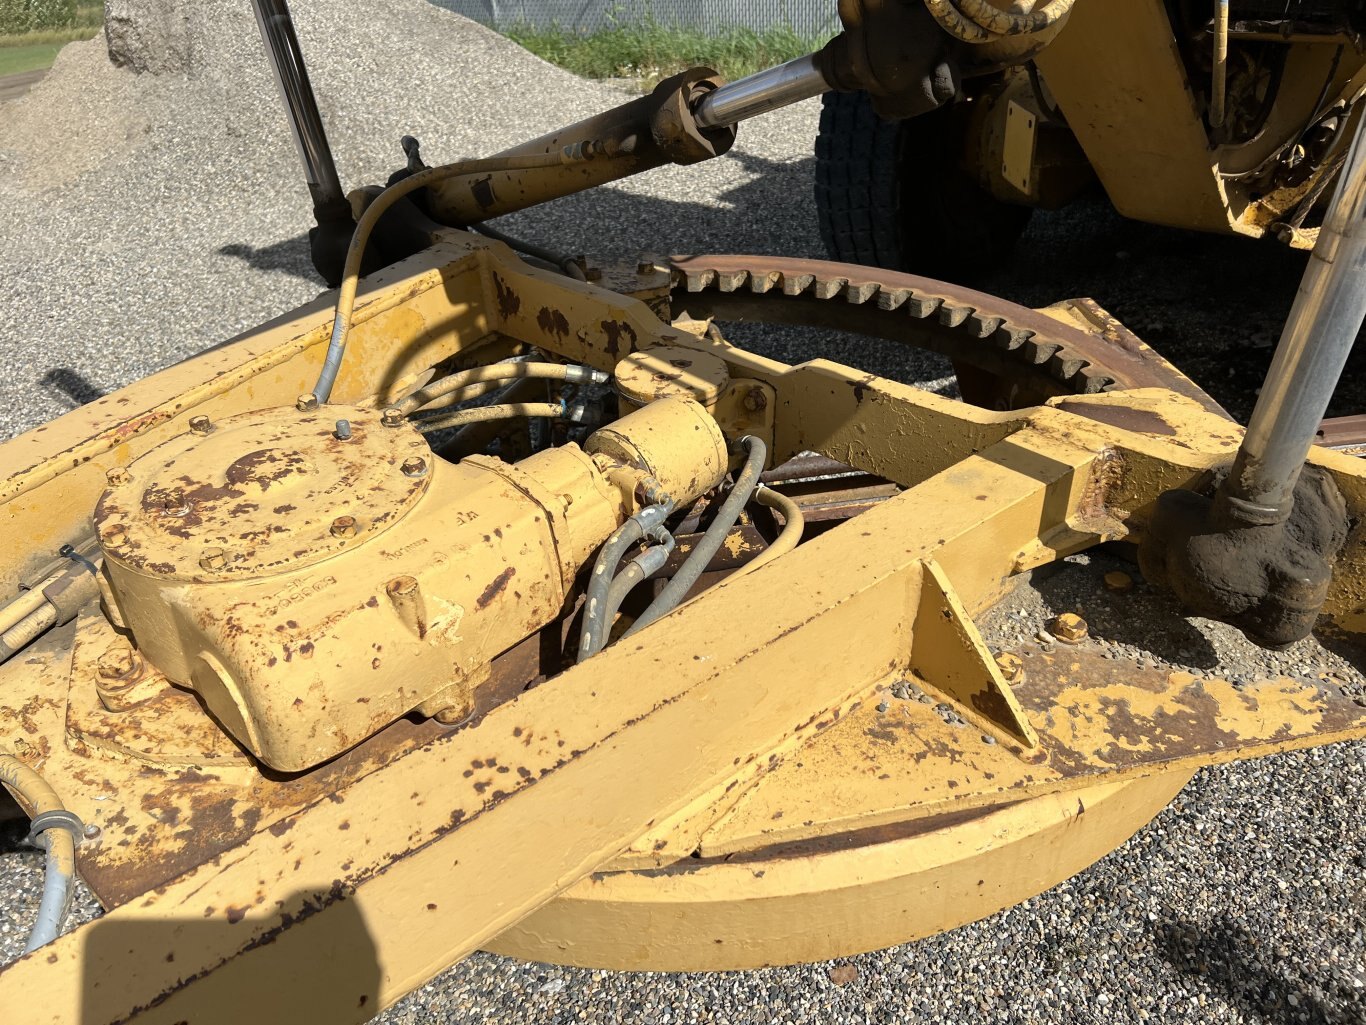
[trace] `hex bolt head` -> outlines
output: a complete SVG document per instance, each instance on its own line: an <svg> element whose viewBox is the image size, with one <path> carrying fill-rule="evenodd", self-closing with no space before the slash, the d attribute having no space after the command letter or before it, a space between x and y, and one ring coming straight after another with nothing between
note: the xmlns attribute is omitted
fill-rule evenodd
<svg viewBox="0 0 1366 1025"><path fill-rule="evenodd" d="M753 387L748 390L744 396L743 403L746 410L750 412L759 412L763 410L767 407L767 398L762 388L758 387Z"/></svg>
<svg viewBox="0 0 1366 1025"><path fill-rule="evenodd" d="M1073 613L1063 613L1055 618L1048 626L1048 632L1057 639L1070 644L1077 644L1088 636L1088 626L1085 620Z"/></svg>
<svg viewBox="0 0 1366 1025"><path fill-rule="evenodd" d="M94 823L86 823L83 828L83 835L85 839L92 840L96 839L100 836L102 831L100 827Z"/></svg>
<svg viewBox="0 0 1366 1025"><path fill-rule="evenodd" d="M335 422L334 436L337 440L346 441L352 439L352 432L350 420L340 419Z"/></svg>
<svg viewBox="0 0 1366 1025"><path fill-rule="evenodd" d="M107 471L106 476L107 483L111 486L120 486L129 482L131 475L126 468L116 467Z"/></svg>
<svg viewBox="0 0 1366 1025"><path fill-rule="evenodd" d="M427 472L428 466L426 460L420 457L413 456L404 460L400 467L402 473L406 476L415 478L424 476Z"/></svg>
<svg viewBox="0 0 1366 1025"><path fill-rule="evenodd" d="M1121 571L1112 571L1104 574L1103 580L1106 588L1113 593L1124 594L1134 590L1134 579L1128 574Z"/></svg>
<svg viewBox="0 0 1366 1025"><path fill-rule="evenodd" d="M201 568L208 570L220 570L225 568L227 564L227 553L223 548L213 547L204 550L199 561Z"/></svg>
<svg viewBox="0 0 1366 1025"><path fill-rule="evenodd" d="M296 402L296 409L301 412L308 412L316 410L319 404L316 396L312 393L306 393L299 396Z"/></svg>
<svg viewBox="0 0 1366 1025"><path fill-rule="evenodd" d="M138 667L138 661L134 652L125 643L115 643L106 648L99 658L97 665L99 675L106 679L117 679L131 675Z"/></svg>
<svg viewBox="0 0 1366 1025"><path fill-rule="evenodd" d="M392 598L409 598L418 590L419 584L418 580L409 574L394 578L386 584L386 591Z"/></svg>
<svg viewBox="0 0 1366 1025"><path fill-rule="evenodd" d="M381 422L384 427L395 428L401 426L404 422L405 418L403 412L396 407L389 407L383 410L381 417Z"/></svg>
<svg viewBox="0 0 1366 1025"><path fill-rule="evenodd" d="M200 415L192 417L189 421L189 428L192 433L196 435L203 436L209 434L213 428L213 424L208 416Z"/></svg>
<svg viewBox="0 0 1366 1025"><path fill-rule="evenodd" d="M995 661L1004 679L1009 683L1019 682L1024 677L1024 668L1022 658L1010 652L1003 652L995 656Z"/></svg>
<svg viewBox="0 0 1366 1025"><path fill-rule="evenodd" d="M345 515L334 518L330 530L332 535L339 538L350 538L356 536L358 529L357 521L354 516Z"/></svg>

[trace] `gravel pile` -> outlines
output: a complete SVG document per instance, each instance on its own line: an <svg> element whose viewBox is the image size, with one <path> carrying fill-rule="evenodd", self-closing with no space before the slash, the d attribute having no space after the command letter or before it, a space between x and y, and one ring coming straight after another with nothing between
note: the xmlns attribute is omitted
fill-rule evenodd
<svg viewBox="0 0 1366 1025"><path fill-rule="evenodd" d="M476 954L382 1015L383 1022L1088 1022L1349 1023L1366 1021L1366 830L1361 817L1366 745L1355 744L1204 771L1152 825L1094 867L1048 893L952 934L836 963L722 975L632 975L565 969ZM8 437L311 298L320 287L306 261L307 196L246 5L203 4L172 58L182 70L155 77L110 65L102 39L65 48L53 73L26 98L0 110L0 411L0 437ZM318 0L296 8L297 25L346 185L382 179L400 160L398 137L417 134L430 161L485 153L620 101L619 87L578 81L476 25L412 0L377 6ZM1237 416L1247 416L1304 258L1252 242L1191 235L1122 221L1097 202L1035 218L1016 269L981 284L1029 304L1091 294L1204 385ZM703 167L662 171L504 221L507 230L571 251L628 256L638 252L745 251L821 256L809 190L817 105L810 102L744 127L735 153ZM1053 614L1081 603L1104 643L1155 645L1173 663L1255 676L1303 668L1361 679L1337 653L1307 649L1269 658L1217 625L1179 621L1143 585L1122 600L1099 598L1076 582L1105 565L1069 566L1017 593L1017 618L997 625L1027 638ZM942 388L943 362L845 338L769 338L774 355L794 360L822 354ZM0 854L0 961L15 955L36 903L40 864L31 853ZM1358 412L1363 355L1350 368L1337 412ZM128 53L139 41L123 30L116 41ZM76 918L96 913L84 894ZM18 831L11 829L0 849L13 851Z"/></svg>

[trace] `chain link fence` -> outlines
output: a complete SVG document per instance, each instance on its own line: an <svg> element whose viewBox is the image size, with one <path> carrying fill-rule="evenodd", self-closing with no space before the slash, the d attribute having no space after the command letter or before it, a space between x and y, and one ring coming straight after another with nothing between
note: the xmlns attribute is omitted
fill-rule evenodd
<svg viewBox="0 0 1366 1025"><path fill-rule="evenodd" d="M615 26L648 23L713 31L732 28L743 28L758 31L773 27L786 27L805 37L832 36L838 29L835 0L648 0L629 4L607 0L431 0L437 5L500 30L520 24L542 28L557 27L566 31L588 33Z"/></svg>

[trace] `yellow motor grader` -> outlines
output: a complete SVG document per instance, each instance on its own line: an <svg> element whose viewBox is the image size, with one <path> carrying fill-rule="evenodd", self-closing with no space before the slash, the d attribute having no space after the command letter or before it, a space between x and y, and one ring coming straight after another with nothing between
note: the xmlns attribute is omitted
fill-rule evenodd
<svg viewBox="0 0 1366 1025"><path fill-rule="evenodd" d="M342 191L284 0L253 0L312 191L314 262L336 291L2 446L0 587L0 777L30 815L48 874L27 955L0 971L0 1020L63 1023L364 1020L476 948L602 968L719 970L832 958L954 928L1042 891L1113 849L1159 812L1199 766L1366 735L1360 680L1296 677L1249 680L1122 651L1069 612L1035 635L1002 629L1001 618L1030 575L1079 552L1120 551L1180 606L1275 649L1316 634L1352 651L1366 629L1366 471L1356 457L1313 442L1365 308L1366 154L1354 125L1362 61L1354 44L1210 11L1210 102L1190 74L1166 77L1189 37L1167 5L1058 0L1003 8L978 0L841 2L845 31L819 53L730 84L696 68L613 110L493 156L427 167L415 139L388 185ZM644 257L618 265L562 255L500 234L487 220L666 163L691 164L727 152L743 119L831 90L865 93L883 114L929 116L961 102L986 119L1003 109L1002 177L1044 189L1056 165L1046 136L1061 115L1109 190L1179 223L1244 231L1318 229L1309 267L1248 429L1090 300L1065 298L1041 311L909 273L773 256ZM728 342L726 324L752 321L837 327L944 352L960 371L961 401L821 359L790 366ZM1088 144L1144 89L1155 90L1125 166L1103 161ZM60 934L74 871L109 909L99 921ZM1242 46L1284 51L1276 90L1239 83ZM1098 71L1076 47L1110 25L1125 41ZM1360 442L1343 424L1323 436Z"/></svg>

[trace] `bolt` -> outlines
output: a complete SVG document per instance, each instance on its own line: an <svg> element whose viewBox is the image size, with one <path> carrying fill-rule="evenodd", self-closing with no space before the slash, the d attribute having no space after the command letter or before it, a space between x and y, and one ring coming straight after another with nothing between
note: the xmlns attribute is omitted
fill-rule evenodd
<svg viewBox="0 0 1366 1025"><path fill-rule="evenodd" d="M652 254L646 254L641 256L637 266L637 272L642 275L665 271L659 258Z"/></svg>
<svg viewBox="0 0 1366 1025"><path fill-rule="evenodd" d="M127 483L132 477L127 470L121 467L116 467L107 471L106 477L108 485L115 486L120 486Z"/></svg>
<svg viewBox="0 0 1366 1025"><path fill-rule="evenodd" d="M1130 592L1134 586L1133 578L1129 574L1119 571L1112 571L1104 574L1103 581L1107 589L1115 593L1122 594Z"/></svg>
<svg viewBox="0 0 1366 1025"><path fill-rule="evenodd" d="M348 419L340 419L335 422L334 436L339 440L344 441L350 440L352 436L351 425Z"/></svg>
<svg viewBox="0 0 1366 1025"><path fill-rule="evenodd" d="M99 675L106 679L117 679L129 676L137 669L138 665L137 659L134 653L125 643L115 643L106 648L99 658L97 665Z"/></svg>
<svg viewBox="0 0 1366 1025"><path fill-rule="evenodd" d="M385 427L394 428L401 426L404 422L405 418L403 412L396 407L389 407L382 411L381 422Z"/></svg>
<svg viewBox="0 0 1366 1025"><path fill-rule="evenodd" d="M398 598L406 598L412 596L419 586L418 580L410 575L405 575L394 578L386 586L386 591L390 596Z"/></svg>
<svg viewBox="0 0 1366 1025"><path fill-rule="evenodd" d="M100 836L102 831L100 827L93 823L86 823L83 829L83 836L87 839L92 840L96 839Z"/></svg>
<svg viewBox="0 0 1366 1025"><path fill-rule="evenodd" d="M189 427L191 432L201 436L209 434L213 428L212 422L208 416L200 415L191 418L189 421Z"/></svg>
<svg viewBox="0 0 1366 1025"><path fill-rule="evenodd" d="M1023 660L1018 656L1009 652L1002 652L995 657L995 661L1004 679L1009 683L1018 683L1024 676Z"/></svg>
<svg viewBox="0 0 1366 1025"><path fill-rule="evenodd" d="M1072 644L1078 643L1087 637L1088 629L1086 621L1076 614L1070 613L1063 613L1055 618L1049 625L1048 629L1051 634L1059 640Z"/></svg>
<svg viewBox="0 0 1366 1025"><path fill-rule="evenodd" d="M449 706L436 712L433 718L439 723L446 726L458 726L469 720L473 714L473 708L469 705Z"/></svg>
<svg viewBox="0 0 1366 1025"><path fill-rule="evenodd" d="M306 393L299 396L296 402L296 409L301 412L309 412L318 409L318 398L312 393Z"/></svg>
<svg viewBox="0 0 1366 1025"><path fill-rule="evenodd" d="M227 564L227 552L222 548L214 547L205 549L199 561L201 568L208 570L220 570L225 568Z"/></svg>
<svg viewBox="0 0 1366 1025"><path fill-rule="evenodd" d="M765 409L767 405L767 398L762 388L758 387L753 387L746 392L743 401L744 407L751 412L759 412Z"/></svg>
<svg viewBox="0 0 1366 1025"><path fill-rule="evenodd" d="M358 528L357 522L354 516L345 515L335 518L331 525L331 535L341 538L348 538L353 537L357 534Z"/></svg>
<svg viewBox="0 0 1366 1025"><path fill-rule="evenodd" d="M129 539L123 528L117 526L110 529L104 536L104 542L107 547L116 548L121 548L128 544Z"/></svg>
<svg viewBox="0 0 1366 1025"><path fill-rule="evenodd" d="M424 476L427 472L427 462L420 457L413 456L404 460L400 468L402 473L409 477L419 477Z"/></svg>

